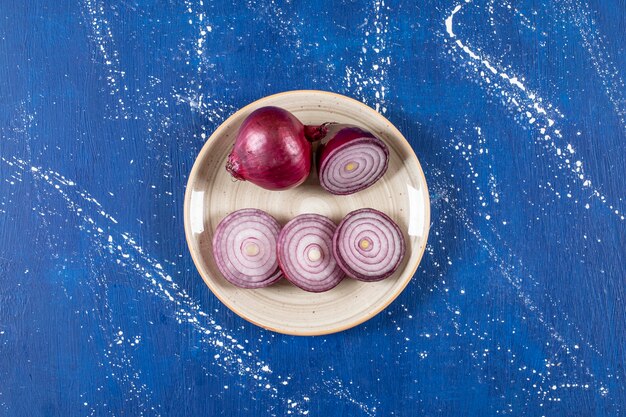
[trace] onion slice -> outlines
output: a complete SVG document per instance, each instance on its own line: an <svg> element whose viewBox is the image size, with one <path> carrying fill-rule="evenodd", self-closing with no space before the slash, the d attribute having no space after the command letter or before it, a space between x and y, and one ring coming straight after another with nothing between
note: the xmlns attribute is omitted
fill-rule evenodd
<svg viewBox="0 0 626 417"><path fill-rule="evenodd" d="M332 254L332 241L336 226L331 220L324 216L316 214L303 214L294 218L285 225L279 235L278 242L278 258L280 267L284 274L285 278L300 288L310 292L322 292L332 289L346 276L337 264Z"/></svg>
<svg viewBox="0 0 626 417"><path fill-rule="evenodd" d="M350 212L338 226L333 239L333 253L338 264L347 275L355 279L363 281L377 281L382 280L392 275L400 265L405 254L405 240L399 227L392 219L382 212L369 208L365 208Z"/></svg>
<svg viewBox="0 0 626 417"><path fill-rule="evenodd" d="M389 150L383 141L370 132L357 127L346 125L330 125L327 136L317 150L317 164L318 174L321 186L330 193L338 195L348 195L370 187L384 175L388 167Z"/></svg>
<svg viewBox="0 0 626 417"><path fill-rule="evenodd" d="M243 288L258 288L268 286L279 280L282 274L278 266L276 247L277 238L280 231L280 225L272 216L259 209L248 208L235 211L227 216L218 224L213 237L213 254L217 265L224 278L234 285Z"/></svg>

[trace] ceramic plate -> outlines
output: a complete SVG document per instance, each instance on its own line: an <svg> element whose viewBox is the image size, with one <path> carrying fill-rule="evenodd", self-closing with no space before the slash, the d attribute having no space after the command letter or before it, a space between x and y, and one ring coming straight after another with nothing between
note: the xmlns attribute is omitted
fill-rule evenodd
<svg viewBox="0 0 626 417"><path fill-rule="evenodd" d="M360 102L337 94L318 91L294 91L274 95L261 99L241 109L222 124L206 142L195 162L189 178L185 197L184 214L185 233L191 254L199 273L213 293L236 314L261 327L278 332L295 335L316 335L333 333L353 327L369 319L381 311L397 297L409 282L417 269L426 245L430 218L429 196L424 175L417 158L408 142L392 124L374 110ZM358 208L371 207L386 213L396 221L405 235L407 252L403 262L393 276L380 282L366 283L347 278L332 290L322 293L305 292L285 280L266 288L252 290L235 287L224 279L217 268L212 255L212 235L219 221L235 210L248 207L260 208L271 214L283 225L292 218L302 213L318 213L329 217L338 224L346 214ZM285 191L268 191L247 182L234 181L224 168L227 156L232 147L240 124L255 109L269 105L281 107L293 112L304 124L320 124L324 122L337 122L358 125L378 135L390 148L389 168L385 175L370 188L349 196L333 196L319 186L315 171L301 186Z"/></svg>

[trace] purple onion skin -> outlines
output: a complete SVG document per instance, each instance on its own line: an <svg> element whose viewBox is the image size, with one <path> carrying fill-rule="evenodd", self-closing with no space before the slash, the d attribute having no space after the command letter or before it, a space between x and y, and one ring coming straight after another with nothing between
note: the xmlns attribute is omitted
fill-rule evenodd
<svg viewBox="0 0 626 417"><path fill-rule="evenodd" d="M305 181L310 172L311 166L311 142L321 139L325 133L325 126L305 126L290 112L281 108L269 106L257 109L245 119L240 128L233 148L227 159L226 170L236 179L249 181L263 188L270 190L284 190L298 186Z"/></svg>
<svg viewBox="0 0 626 417"><path fill-rule="evenodd" d="M316 164L318 175L321 171L322 165L327 158L337 149L342 146L357 139L368 138L381 146L386 156L385 166L381 176L386 172L388 165L388 158L389 152L388 148L383 141L370 132L355 126L335 124L330 130L327 137L323 139L316 152ZM367 188L374 183L370 183L346 192L338 193L327 189L322 185L327 191L337 195L347 195L352 194Z"/></svg>

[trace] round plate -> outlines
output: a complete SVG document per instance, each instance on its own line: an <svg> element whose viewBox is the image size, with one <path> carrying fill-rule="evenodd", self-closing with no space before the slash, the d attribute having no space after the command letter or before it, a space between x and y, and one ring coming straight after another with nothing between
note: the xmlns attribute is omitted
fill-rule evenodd
<svg viewBox="0 0 626 417"><path fill-rule="evenodd" d="M188 181L184 206L185 233L192 257L200 274L213 293L236 314L261 327L281 333L296 335L318 335L338 332L360 324L380 312L398 296L408 283L417 269L426 245L430 219L429 197L425 178L417 158L408 142L388 120L363 103L337 94L319 91L292 91L263 98L239 110L221 125L205 144L195 162ZM249 207L265 210L283 224L299 214L316 213L327 216L338 224L346 214L359 208L370 207L384 212L396 221L405 235L407 252L403 262L393 276L383 281L367 283L346 278L336 287L324 293L311 293L301 290L284 279L269 287L254 290L235 287L223 278L217 268L212 255L212 235L220 220L235 210ZM234 181L224 168L241 123L256 108L272 105L284 108L290 111L305 124L320 124L324 122L337 122L358 125L378 135L390 147L389 168L383 178L369 188L349 196L335 196L321 189L314 171L303 185L284 191L269 191L244 181Z"/></svg>

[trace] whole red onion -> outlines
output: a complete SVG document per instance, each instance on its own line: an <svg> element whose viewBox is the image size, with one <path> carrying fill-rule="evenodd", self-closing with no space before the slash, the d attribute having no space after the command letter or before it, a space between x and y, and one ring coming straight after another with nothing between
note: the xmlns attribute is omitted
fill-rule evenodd
<svg viewBox="0 0 626 417"><path fill-rule="evenodd" d="M282 190L294 187L305 181L311 169L311 143L322 138L325 134L325 126L305 126L290 112L281 108L269 106L257 109L245 119L240 128L233 148L226 163L226 170L236 179L249 181L263 188L270 190Z"/></svg>

